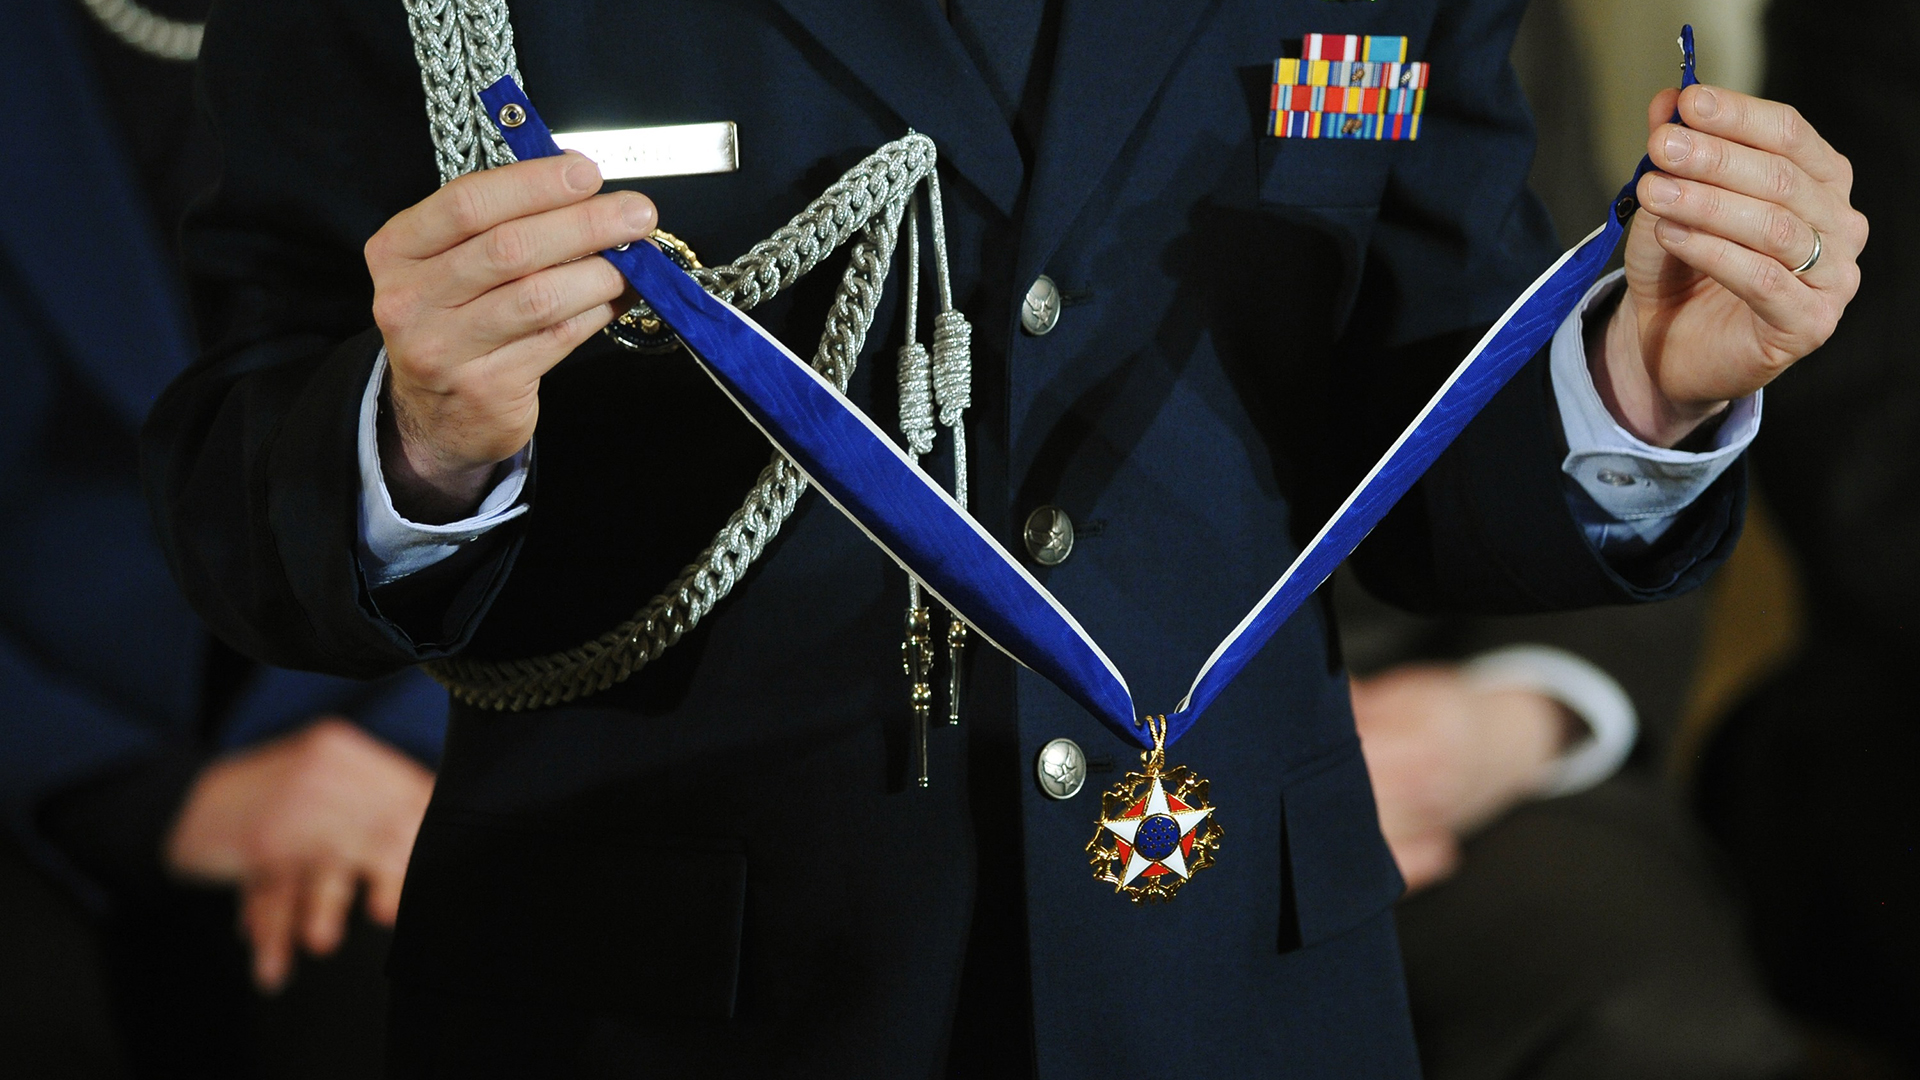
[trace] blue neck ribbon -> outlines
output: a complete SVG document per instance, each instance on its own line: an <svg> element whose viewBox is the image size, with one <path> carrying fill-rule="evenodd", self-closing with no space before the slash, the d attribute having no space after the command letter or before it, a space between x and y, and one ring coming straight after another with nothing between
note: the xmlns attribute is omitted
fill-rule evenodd
<svg viewBox="0 0 1920 1080"><path fill-rule="evenodd" d="M708 293L649 243L602 252L662 318L724 392L839 510L941 601L996 647L1054 683L1122 738L1152 750L1153 739L1119 671L1066 608L850 399L746 315ZM1320 586L1495 394L1542 348L1603 270L1636 207L1635 185L1654 165L1645 157L1620 191L1604 224L1562 256L1505 311L1273 586L1215 649L1174 711L1166 715L1166 745L1183 735L1307 598ZM521 88L508 76L479 94L505 141L520 160L562 153ZM1692 28L1682 29L1683 87L1696 83ZM524 117L511 127L500 120L507 106L518 106Z"/></svg>

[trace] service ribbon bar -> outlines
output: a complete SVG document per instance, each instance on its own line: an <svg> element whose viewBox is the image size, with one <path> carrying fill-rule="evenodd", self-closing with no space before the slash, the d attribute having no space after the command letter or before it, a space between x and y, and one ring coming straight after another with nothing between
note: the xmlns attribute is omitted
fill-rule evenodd
<svg viewBox="0 0 1920 1080"><path fill-rule="evenodd" d="M1267 134L1283 138L1354 138L1384 140L1411 140L1418 137L1430 71L1426 62L1286 58L1275 61ZM1404 55L1404 39L1368 39L1400 42L1399 55Z"/></svg>
<svg viewBox="0 0 1920 1080"><path fill-rule="evenodd" d="M603 253L675 332L718 385L840 511L996 647L1053 682L1118 735L1152 751L1156 745L1153 727L1142 722L1121 674L1067 610L852 401L748 317L709 294L649 243ZM1275 584L1214 650L1176 710L1166 716L1163 747L1177 740L1511 377L1540 350L1604 268L1632 213L1634 184L1654 165L1644 158L1600 227L1562 257L1509 307ZM515 156L525 159L561 153L518 85L506 77L480 94ZM1693 83L1691 28L1683 31L1683 86Z"/></svg>

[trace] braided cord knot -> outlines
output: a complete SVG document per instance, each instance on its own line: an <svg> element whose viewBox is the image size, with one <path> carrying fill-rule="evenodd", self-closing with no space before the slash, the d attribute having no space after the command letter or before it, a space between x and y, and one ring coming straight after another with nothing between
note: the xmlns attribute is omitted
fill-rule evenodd
<svg viewBox="0 0 1920 1080"><path fill-rule="evenodd" d="M971 327L965 316L955 308L936 314L932 356L933 391L940 410L940 424L950 428L959 424L965 410L971 407L971 359L970 355Z"/></svg>
<svg viewBox="0 0 1920 1080"><path fill-rule="evenodd" d="M936 439L933 406L932 361L925 345L916 341L900 347L898 355L898 380L901 428L910 452L916 456L930 452Z"/></svg>

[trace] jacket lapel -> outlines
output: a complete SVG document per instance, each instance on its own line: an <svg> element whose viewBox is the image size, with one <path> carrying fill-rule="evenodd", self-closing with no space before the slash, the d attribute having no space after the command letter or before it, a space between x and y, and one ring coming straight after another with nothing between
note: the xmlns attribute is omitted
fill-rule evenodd
<svg viewBox="0 0 1920 1080"><path fill-rule="evenodd" d="M1058 46L1023 233L1018 280L1025 281L1052 252L1149 107L1173 65L1196 30L1219 5L1217 0L1063 0Z"/></svg>
<svg viewBox="0 0 1920 1080"><path fill-rule="evenodd" d="M65 4L19 4L0 39L0 84L9 107L11 153L0 167L0 244L65 355L80 365L96 386L137 426L171 378L189 362L192 352L180 297L147 205L131 176L119 139L89 74L91 66Z"/></svg>
<svg viewBox="0 0 1920 1080"><path fill-rule="evenodd" d="M942 159L982 192L1003 213L1011 215L1021 187L1023 167L1013 135L983 79L932 0L776 0L794 20L912 127L934 139Z"/></svg>

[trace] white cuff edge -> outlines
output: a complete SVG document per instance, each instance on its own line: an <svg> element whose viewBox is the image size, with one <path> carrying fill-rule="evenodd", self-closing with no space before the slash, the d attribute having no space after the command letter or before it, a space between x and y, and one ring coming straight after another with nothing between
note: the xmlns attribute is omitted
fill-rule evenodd
<svg viewBox="0 0 1920 1080"><path fill-rule="evenodd" d="M358 461L361 480L359 556L370 586L383 585L436 564L499 525L528 511L527 504L518 503L530 472L532 443L509 460L507 474L488 492L473 515L454 522L428 525L411 521L398 513L385 480L378 447L377 416L388 360L384 347L377 357L362 400L358 429Z"/></svg>
<svg viewBox="0 0 1920 1080"><path fill-rule="evenodd" d="M1542 645L1519 645L1483 653L1462 665L1462 676L1475 687L1528 690L1552 698L1583 719L1591 735L1574 743L1561 754L1539 794L1543 798L1572 794L1592 787L1612 776L1624 764L1638 736L1637 712L1625 690L1606 672L1585 659L1564 650Z"/></svg>

